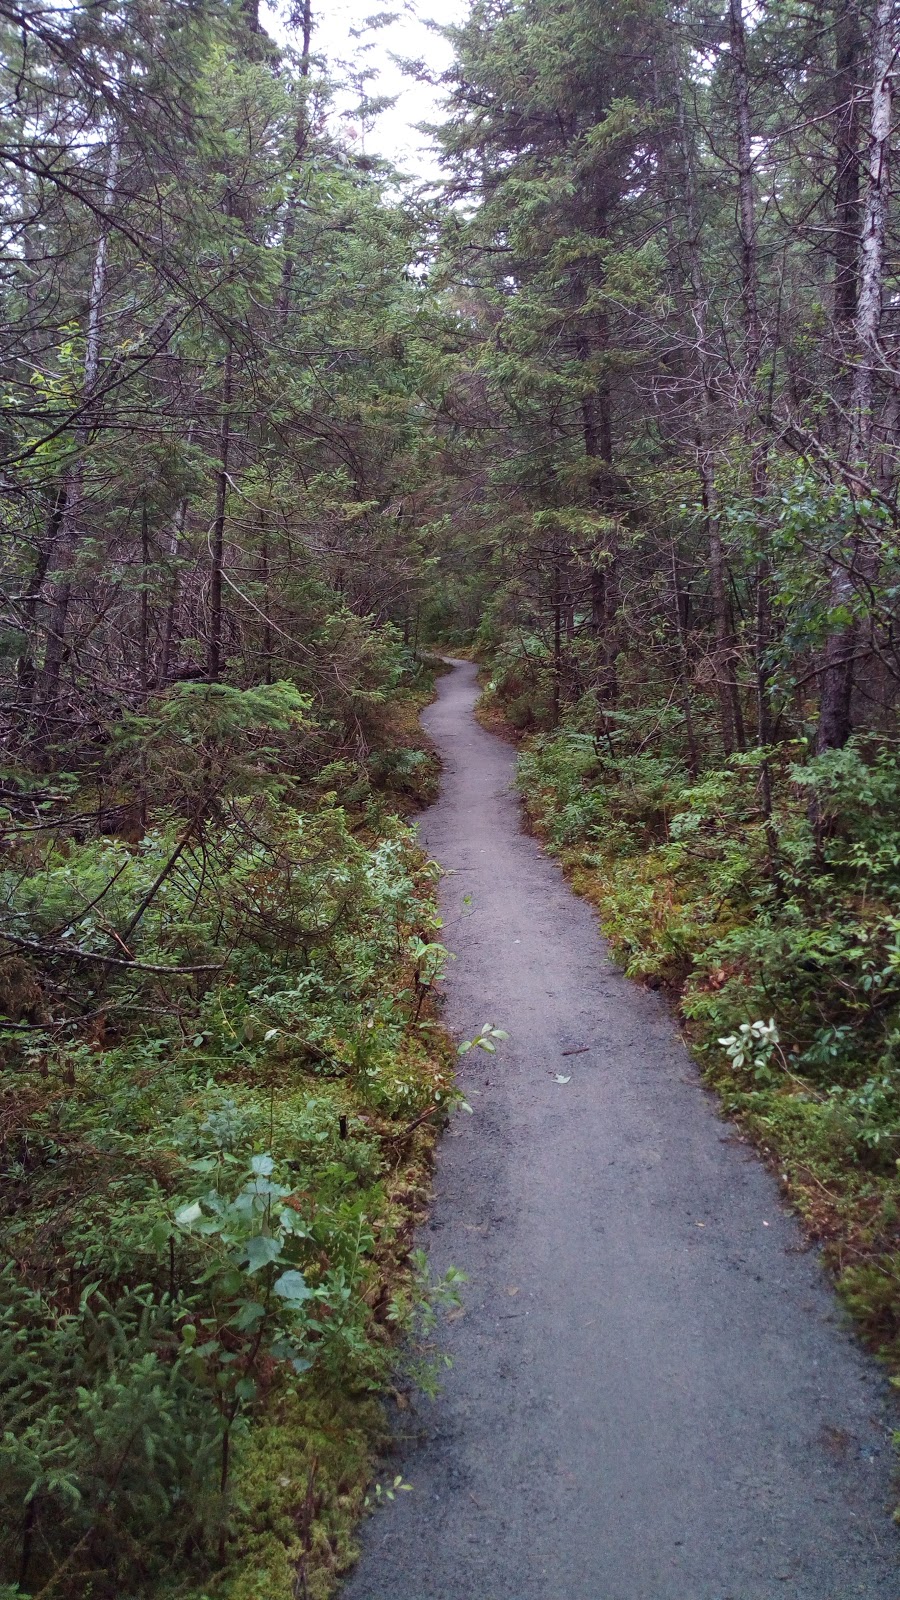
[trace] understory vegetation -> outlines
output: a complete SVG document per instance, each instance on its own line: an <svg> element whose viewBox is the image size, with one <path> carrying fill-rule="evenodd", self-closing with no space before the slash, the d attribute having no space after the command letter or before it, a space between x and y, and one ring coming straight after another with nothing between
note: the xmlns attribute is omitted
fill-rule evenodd
<svg viewBox="0 0 900 1600"><path fill-rule="evenodd" d="M169 775L167 807L151 809L138 838L101 830L99 792L64 772L34 782L7 771L4 825L17 838L3 865L4 955L0 979L7 1034L2 1102L4 1270L0 1276L3 1567L21 1594L322 1595L348 1561L380 1431L376 1396L396 1367L396 1344L452 1285L428 1286L423 1263L411 1260L412 1226L425 1198L433 1126L453 1102L451 1053L423 1004L443 959L433 898L435 868L421 857L409 828L349 761L340 774L354 804L339 805L332 766L309 771L317 733L303 697L287 683L254 690L194 684L121 731L115 792L123 795L136 750L144 784L158 765ZM373 751L374 765L389 766L401 751Z"/></svg>

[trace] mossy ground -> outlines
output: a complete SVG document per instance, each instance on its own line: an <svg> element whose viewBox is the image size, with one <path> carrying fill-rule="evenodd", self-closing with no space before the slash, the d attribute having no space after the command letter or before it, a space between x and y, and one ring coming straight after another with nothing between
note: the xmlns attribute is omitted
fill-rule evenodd
<svg viewBox="0 0 900 1600"><path fill-rule="evenodd" d="M164 1600L275 1600L328 1600L357 1557L356 1529L368 1510L368 1496L380 1455L389 1442L382 1394L363 1387L354 1394L314 1370L304 1387L274 1395L266 1421L254 1430L241 1459L235 1488L240 1515L225 1569L204 1589L173 1590ZM426 1213L439 1122L429 1118L401 1143L378 1222L377 1270L369 1297L381 1308L410 1292L409 1256L415 1229ZM379 787L387 805L408 818L437 799L440 783L440 760L421 727L420 713L434 697L430 683L386 708L380 742L391 753ZM446 1035L436 1022L430 1034L433 1049L418 1060L423 1080L452 1077L453 1050ZM379 1321L372 1332L389 1346L395 1337L389 1325ZM381 1133L390 1141L397 1132L386 1122ZM437 658L431 664L435 678L445 669Z"/></svg>
<svg viewBox="0 0 900 1600"><path fill-rule="evenodd" d="M213 1585L184 1595L189 1600L328 1600L357 1557L356 1530L367 1509L367 1498L380 1453L388 1443L383 1397L365 1390L353 1395L314 1372L305 1388L278 1395L266 1424L255 1431L240 1467L236 1493L241 1506L240 1531L229 1554L228 1565ZM384 1306L410 1286L409 1256L415 1228L427 1209L438 1123L431 1119L414 1130L387 1186L373 1299ZM393 809L408 817L437 800L441 762L421 727L420 713L434 696L430 685L394 704L384 718L383 741L388 749L422 759L396 763L385 773L381 791ZM435 1055L422 1061L426 1073L433 1066L441 1077L451 1071L452 1051L446 1035L437 1026L431 1034ZM433 666L435 677L444 669L436 657ZM389 1341L392 1333L381 1323L382 1336Z"/></svg>
<svg viewBox="0 0 900 1600"><path fill-rule="evenodd" d="M301 1388L290 1387L271 1394L267 1416L253 1429L239 1458L235 1484L236 1523L224 1568L201 1588L175 1586L159 1595L164 1600L328 1600L357 1557L356 1530L367 1509L367 1499L380 1455L389 1442L382 1394L362 1385L355 1391L314 1370ZM423 1124L411 1137L406 1157L395 1170L387 1187L381 1226L379 1263L371 1298L384 1306L410 1288L409 1253L415 1224L425 1215L437 1128ZM377 1325L387 1346L394 1340L389 1325Z"/></svg>

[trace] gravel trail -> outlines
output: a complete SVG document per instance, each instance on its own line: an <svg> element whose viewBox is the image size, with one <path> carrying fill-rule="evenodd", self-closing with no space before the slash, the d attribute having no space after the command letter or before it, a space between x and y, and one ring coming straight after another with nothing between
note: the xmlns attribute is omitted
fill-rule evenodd
<svg viewBox="0 0 900 1600"><path fill-rule="evenodd" d="M897 1533L890 1522L892 1460L886 1391L876 1365L856 1345L816 1257L780 1203L775 1181L715 1110L660 998L624 979L610 964L591 909L570 891L556 865L520 829L511 749L474 723L475 668L461 663L440 682L438 699L422 719L445 759L441 799L422 819L425 845L449 872L442 889L446 943L458 953L448 978L447 1021L464 1037L489 1019L512 1035L495 1058L473 1050L463 1059L463 1082L476 1114L456 1117L441 1146L433 1210L422 1239L438 1272L453 1264L466 1270L465 1313L442 1331L454 1361L438 1399L398 1418L404 1441L397 1464L413 1487L366 1525L361 1561L342 1592L348 1600L900 1600Z"/></svg>

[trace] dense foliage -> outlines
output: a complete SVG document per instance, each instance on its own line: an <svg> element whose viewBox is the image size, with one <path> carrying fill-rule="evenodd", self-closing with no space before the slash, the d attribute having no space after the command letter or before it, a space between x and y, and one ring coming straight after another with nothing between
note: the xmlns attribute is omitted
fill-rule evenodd
<svg viewBox="0 0 900 1600"><path fill-rule="evenodd" d="M22 1595L324 1595L350 1557L379 1423L373 1399L394 1364L391 1331L412 1326L434 1298L409 1250L434 1128L453 1095L447 1052L426 1004L443 959L429 867L401 816L433 790L436 766L414 726L431 681L414 649L421 534L403 498L425 478L432 445L421 415L429 313L412 273L414 209L387 192L387 171L349 153L328 132L327 87L301 15L296 48L276 49L246 7L110 4L0 10L3 110L0 444L3 460L0 938L4 1269L0 1278L0 1589Z"/></svg>
<svg viewBox="0 0 900 1600"><path fill-rule="evenodd" d="M353 798L347 760L299 779L311 719L292 684L249 690L194 683L121 730L119 784L139 748L141 784L168 806L150 806L145 831L133 840L99 828L86 777L57 776L28 791L32 831L9 845L2 889L8 952L0 967L7 1036L2 1116L4 1149L3 1226L9 1261L2 1277L3 1550L5 1571L28 1591L198 1594L221 1567L228 1594L243 1595L251 1528L271 1530L259 1558L272 1592L290 1593L301 1572L311 1592L348 1559L348 1514L361 1507L375 1420L365 1398L384 1381L394 1358L387 1337L429 1294L409 1265L411 1214L421 1202L429 1121L453 1099L449 1063L422 1005L443 957L431 895L435 869L422 863L409 830L357 776L355 809L348 813L330 786L337 775ZM288 1471L272 1482L253 1429L278 1426L291 1420ZM215 795L196 823L198 791ZM80 821L58 815L65 795Z"/></svg>
<svg viewBox="0 0 900 1600"><path fill-rule="evenodd" d="M830 1237L848 1298L882 1343L896 1343L900 1129L900 757L897 745L898 216L890 172L898 23L890 2L674 6L651 0L477 0L456 29L438 140L446 181L431 197L336 135L308 3L265 32L253 0L107 0L76 6L0 1L0 495L0 881L3 1186L1 1584L19 1595L324 1596L348 1557L373 1439L370 1400L391 1362L389 1333L430 1303L409 1249L430 1131L454 1091L428 999L444 959L428 867L402 817L434 788L435 766L413 727L429 683L419 646L436 640L480 650L504 715L529 739L520 771L529 812L593 898L630 973L673 986L712 1076L772 1151L815 1227Z"/></svg>

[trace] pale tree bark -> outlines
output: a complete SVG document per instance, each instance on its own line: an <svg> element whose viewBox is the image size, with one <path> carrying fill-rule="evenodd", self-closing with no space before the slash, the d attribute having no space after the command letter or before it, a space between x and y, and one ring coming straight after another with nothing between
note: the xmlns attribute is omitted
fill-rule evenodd
<svg viewBox="0 0 900 1600"><path fill-rule="evenodd" d="M860 243L859 284L855 322L856 342L856 363L851 400L850 458L868 462L872 435L872 416L875 376L880 359L879 342L883 295L890 174L890 156L893 91L893 73L896 65L898 28L895 0L879 0L873 32L873 74L868 173Z"/></svg>
<svg viewBox="0 0 900 1600"><path fill-rule="evenodd" d="M862 211L854 329L855 363L850 401L849 455L852 463L878 472L873 456L873 412L876 395L876 376L881 358L879 341L884 287L886 238L889 195L893 83L898 47L898 20L895 0L878 0L872 31L871 62L871 96L866 187ZM817 742L818 751L843 747L852 730L853 661L859 640L859 624L853 620L836 628L826 643ZM854 609L861 544L857 538L848 552L840 552L833 558L829 600L832 611L846 614Z"/></svg>
<svg viewBox="0 0 900 1600"><path fill-rule="evenodd" d="M295 237L301 197L302 179L300 168L308 144L310 128L308 107L305 102L296 122L294 158L297 168L293 178L284 221L282 278L279 296L279 310L283 315L290 310L292 297L292 283L296 265ZM311 0L303 0L298 15L295 11L291 19L294 25L300 21L302 44L300 76L305 90L310 72L310 56L313 21Z"/></svg>

